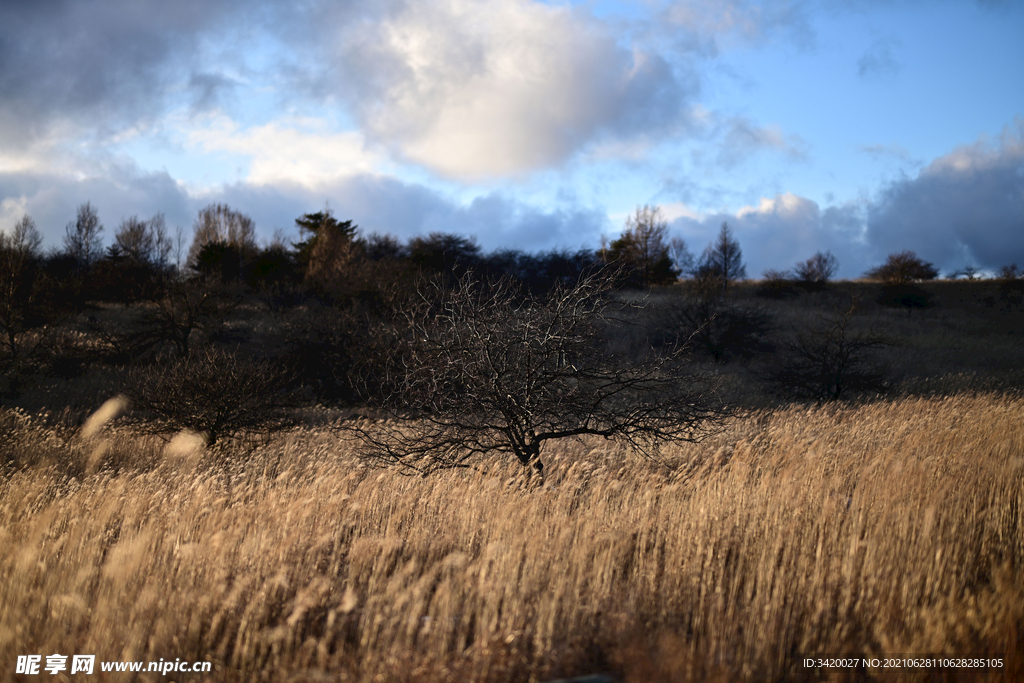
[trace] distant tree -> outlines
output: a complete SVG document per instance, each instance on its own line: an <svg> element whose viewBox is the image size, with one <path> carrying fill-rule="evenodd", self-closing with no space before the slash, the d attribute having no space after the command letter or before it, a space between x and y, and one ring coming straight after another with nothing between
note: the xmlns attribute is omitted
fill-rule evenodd
<svg viewBox="0 0 1024 683"><path fill-rule="evenodd" d="M239 300L227 289L205 280L180 280L170 282L152 306L145 308L139 324L133 329L124 331L127 337L127 348L141 350L170 345L179 357L184 357L196 349L196 340L201 337L212 338L222 337L226 318L239 305Z"/></svg>
<svg viewBox="0 0 1024 683"><path fill-rule="evenodd" d="M148 220L141 220L137 215L124 219L115 232L113 241L106 251L106 257L97 263L89 279L89 295L101 300L127 302L152 299L160 294L161 288L172 272L170 257L173 248L162 213Z"/></svg>
<svg viewBox="0 0 1024 683"><path fill-rule="evenodd" d="M829 251L823 252L819 251L806 261L798 263L793 270L795 277L805 287L811 289L822 289L838 270L838 259Z"/></svg>
<svg viewBox="0 0 1024 683"><path fill-rule="evenodd" d="M606 263L614 263L624 266L637 274L640 284L645 285L669 284L677 279L681 271L674 267L670 252L670 244L668 240L668 225L658 207L644 205L635 209L634 213L627 218L624 232L608 246L604 253Z"/></svg>
<svg viewBox="0 0 1024 683"><path fill-rule="evenodd" d="M821 316L817 322L805 326L794 335L780 344L780 357L766 374L770 383L785 396L811 399L821 403L840 399L852 394L883 391L886 387L886 369L873 360L873 352L892 344L889 339L873 329L865 330L856 328L853 317L857 309L855 299L848 309Z"/></svg>
<svg viewBox="0 0 1024 683"><path fill-rule="evenodd" d="M32 260L38 259L41 255L41 250L43 239L37 228L33 219L28 214L24 214L22 218L16 223L11 235L4 244L5 248L12 248L23 257Z"/></svg>
<svg viewBox="0 0 1024 683"><path fill-rule="evenodd" d="M203 244L190 263L190 268L200 276L224 283L238 282L246 271L247 262L255 256L256 252L251 252L248 259L243 250L236 245L221 241L211 241Z"/></svg>
<svg viewBox="0 0 1024 683"><path fill-rule="evenodd" d="M358 227L351 221L338 221L329 206L318 212L305 214L294 221L303 239L295 244L297 264L301 270L308 278L315 250L318 254L318 262L312 266L314 270L322 270L331 259L332 253L336 259L338 250L350 245L355 238ZM312 278L317 279L315 273Z"/></svg>
<svg viewBox="0 0 1024 683"><path fill-rule="evenodd" d="M113 242L108 249L108 255L113 258L126 260L131 262L149 265L162 272L170 266L170 257L175 247L168 233L163 214L157 214L148 220L140 220L137 215L123 220L115 233Z"/></svg>
<svg viewBox="0 0 1024 683"><path fill-rule="evenodd" d="M389 234L381 234L374 232L367 236L364 242L364 252L367 258L376 261L387 260L398 261L407 258L408 254L406 249L397 238Z"/></svg>
<svg viewBox="0 0 1024 683"><path fill-rule="evenodd" d="M295 255L281 243L273 243L259 251L250 264L246 273L246 280L254 288L263 293L283 293L287 289L292 289L300 281Z"/></svg>
<svg viewBox="0 0 1024 683"><path fill-rule="evenodd" d="M1024 276L1024 272L1015 264L1001 266L996 275L996 279L1000 281L1010 281L1020 279Z"/></svg>
<svg viewBox="0 0 1024 683"><path fill-rule="evenodd" d="M217 243L224 245L223 251L229 251L236 254L243 264L258 251L254 222L249 216L233 210L225 204L210 204L199 211L198 215L193 224L193 240L188 253L187 261L190 266L197 264L200 253L207 245Z"/></svg>
<svg viewBox="0 0 1024 683"><path fill-rule="evenodd" d="M351 298L371 285L363 267L365 258L362 242L357 239L357 226L351 221L338 221L328 207L320 212L305 215L295 220L301 234L308 237L295 245L297 250L297 262L307 285L320 294L337 300Z"/></svg>
<svg viewBox="0 0 1024 683"><path fill-rule="evenodd" d="M756 292L758 296L775 299L781 299L799 295L799 290L795 284L793 274L789 271L781 271L773 268L763 271L761 285Z"/></svg>
<svg viewBox="0 0 1024 683"><path fill-rule="evenodd" d="M688 280L679 288L673 288L672 295L664 300L654 316L656 321L655 339L672 345L685 343L696 351L707 354L717 362L727 362L736 357L750 358L756 354L769 350L768 335L773 326L772 318L759 306L745 305L721 297L721 280L714 273L698 272L693 278Z"/></svg>
<svg viewBox="0 0 1024 683"><path fill-rule="evenodd" d="M702 278L716 278L720 284L723 297L730 282L742 279L746 277L745 265L742 260L742 251L739 245L727 223L723 222L717 239L706 248L697 266L697 273Z"/></svg>
<svg viewBox="0 0 1024 683"><path fill-rule="evenodd" d="M968 265L960 269L951 273L949 278L956 279L962 277L970 281L972 281L978 278L980 271L976 266Z"/></svg>
<svg viewBox="0 0 1024 683"><path fill-rule="evenodd" d="M44 323L46 317L39 315L44 303L41 299L43 293L39 285L40 272L38 267L42 238L30 216L26 214L18 222L11 233L0 232L0 331L3 337L2 342L3 356L7 361L6 365L15 363L25 354L27 342L27 332Z"/></svg>
<svg viewBox="0 0 1024 683"><path fill-rule="evenodd" d="M599 274L556 288L549 294L532 298L510 279L484 284L465 277L453 289L425 292L418 307L405 311L404 323L377 335L383 350L384 405L394 416L393 422L351 425L364 444L364 456L425 474L437 469L468 466L476 461L510 456L534 473L543 476L542 449L547 441L584 435L620 439L640 453L654 456L661 443L696 440L728 412L707 393L707 379L688 370L677 350L621 359L604 341L602 331L614 318L609 278Z"/></svg>
<svg viewBox="0 0 1024 683"><path fill-rule="evenodd" d="M688 246L683 238L676 236L671 239L669 245L669 255L673 265L680 275L692 274L696 265L695 257L689 249Z"/></svg>
<svg viewBox="0 0 1024 683"><path fill-rule="evenodd" d="M92 266L102 255L102 241L100 235L103 230L96 209L87 202L78 207L76 219L67 225L64 239L65 253L74 258L80 270L86 272L90 270Z"/></svg>
<svg viewBox="0 0 1024 683"><path fill-rule="evenodd" d="M450 233L433 232L425 236L416 236L409 240L408 249L411 262L422 271L450 278L458 279L479 268L482 263L482 254L481 249L474 239Z"/></svg>
<svg viewBox="0 0 1024 683"><path fill-rule="evenodd" d="M153 248L153 236L149 233L147 222L139 219L136 215L123 220L114 235L114 240L107 252L113 257L138 262L149 262Z"/></svg>
<svg viewBox="0 0 1024 683"><path fill-rule="evenodd" d="M931 264L918 257L915 252L909 250L889 255L885 263L866 272L865 276L869 278L883 281L890 284L906 284L919 281L935 279L938 275L938 270Z"/></svg>

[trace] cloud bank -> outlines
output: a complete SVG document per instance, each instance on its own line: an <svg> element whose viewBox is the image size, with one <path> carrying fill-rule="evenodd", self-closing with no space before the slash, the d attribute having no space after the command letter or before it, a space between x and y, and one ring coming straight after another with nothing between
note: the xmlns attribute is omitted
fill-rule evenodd
<svg viewBox="0 0 1024 683"><path fill-rule="evenodd" d="M757 277L768 268L785 269L819 251L830 250L840 258L840 276L854 279L892 253L910 249L948 273L969 265L992 270L1011 263L1024 264L1024 120L1017 119L995 140L982 139L933 160L915 176L889 183L873 197L823 208L813 201L788 192L733 212L715 213L700 217L682 215L670 225L699 254L724 222L730 223L743 247L750 277Z"/></svg>

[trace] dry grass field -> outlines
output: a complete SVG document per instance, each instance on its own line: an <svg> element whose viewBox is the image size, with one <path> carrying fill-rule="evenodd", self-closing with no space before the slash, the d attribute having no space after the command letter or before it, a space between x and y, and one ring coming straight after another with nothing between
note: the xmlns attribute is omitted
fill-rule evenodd
<svg viewBox="0 0 1024 683"><path fill-rule="evenodd" d="M671 448L662 464L635 459L611 441L562 441L545 453L550 477L541 490L523 483L518 464L416 479L366 467L352 455L343 435L326 427L289 431L253 451L201 452L128 433L115 425L90 436L14 410L0 413L0 461L9 463L0 483L0 679L11 680L18 654L95 653L98 660L211 660L215 669L195 681L538 681L604 671L620 681L999 681L1024 679L1024 399L1017 394L961 393L744 413L705 443ZM826 653L867 656L921 653L1002 656L1002 669L953 671L865 670L811 671L799 657Z"/></svg>

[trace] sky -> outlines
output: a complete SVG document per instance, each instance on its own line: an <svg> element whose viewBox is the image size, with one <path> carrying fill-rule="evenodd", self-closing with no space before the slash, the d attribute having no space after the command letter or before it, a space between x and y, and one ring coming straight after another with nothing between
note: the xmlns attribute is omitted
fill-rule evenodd
<svg viewBox="0 0 1024 683"><path fill-rule="evenodd" d="M474 237L486 251L507 246L533 252L557 248L593 248L622 232L626 217L639 205L659 205L671 228L698 256L726 221L741 244L749 277L795 265L821 249L837 255L840 277L855 278L893 252L912 250L947 273L968 265L988 270L1024 261L1024 7L1020 0L459 0L48 0L5 0L0 6L0 229L9 230L27 212L52 247L58 247L77 206L88 201L98 210L108 242L122 219L162 214L189 239L196 213L209 203L224 203L254 218L261 238L297 239L294 218L329 206L339 219L355 221L363 233L390 233L402 239L439 230Z"/></svg>

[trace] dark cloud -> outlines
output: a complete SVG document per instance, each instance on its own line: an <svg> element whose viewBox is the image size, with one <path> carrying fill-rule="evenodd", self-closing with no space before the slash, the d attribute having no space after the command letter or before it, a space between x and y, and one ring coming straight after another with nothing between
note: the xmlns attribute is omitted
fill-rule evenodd
<svg viewBox="0 0 1024 683"><path fill-rule="evenodd" d="M914 178L906 178L892 183L884 189L873 203L867 220L867 239L877 257L909 248L945 270L954 270L968 264L991 269L1013 262L1024 264L1024 120L1018 119L995 141L984 141L961 147L929 164Z"/></svg>
<svg viewBox="0 0 1024 683"><path fill-rule="evenodd" d="M65 233L65 226L75 218L76 207L88 201L95 207L106 230L103 236L109 241L111 235L123 218L135 215L147 218L158 212L164 213L167 223L172 229L177 225L190 228L194 212L194 202L167 173L141 173L131 168L119 168L102 177L79 179L72 176L34 173L0 174L0 196L5 198L0 207L0 229L8 231L22 214L27 213L33 217L48 247L59 247Z"/></svg>
<svg viewBox="0 0 1024 683"><path fill-rule="evenodd" d="M245 5L238 0L106 0L102 2L7 0L0 5L0 143L12 148L46 134L51 124L60 123L94 132L115 131L161 113L167 102L170 84L187 80L192 64L201 60L201 39L205 32L222 31L232 24L235 10Z"/></svg>
<svg viewBox="0 0 1024 683"><path fill-rule="evenodd" d="M193 103L192 108L194 112L204 112L215 108L221 104L226 96L233 92L239 83L235 80L216 73L193 73L189 79L188 88L192 95Z"/></svg>
<svg viewBox="0 0 1024 683"><path fill-rule="evenodd" d="M337 212L355 220L365 231L393 234L403 239L435 231L461 234L475 238L487 250L503 247L512 247L535 251L564 247L596 246L607 223L606 214L598 208L576 207L549 210L535 207L498 192L483 195L466 204L452 200L421 185L404 183L392 178L369 175L361 175L337 183L330 188L330 202Z"/></svg>
<svg viewBox="0 0 1024 683"><path fill-rule="evenodd" d="M685 217L674 220L671 228L686 240L694 252L699 254L726 220L733 228L743 248L750 277L758 277L766 268L784 269L820 250L830 250L840 259L840 277L856 278L891 253L910 249L948 273L967 265L993 270L1009 263L1024 264L1024 120L1016 120L994 141L982 140L935 159L918 174L888 184L873 198L822 208L812 200L791 194L779 195L733 213L718 213L698 219Z"/></svg>

